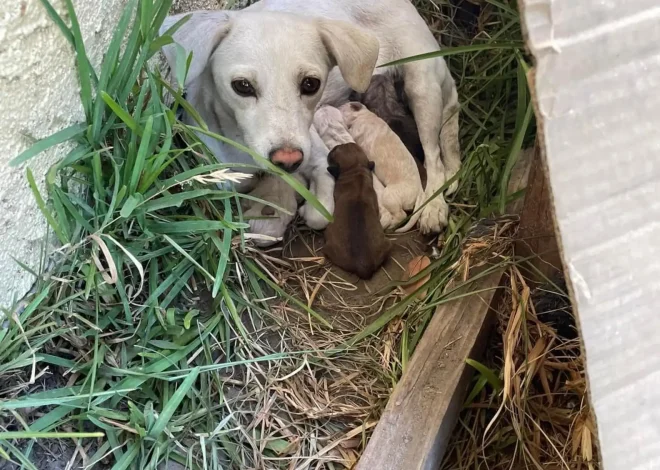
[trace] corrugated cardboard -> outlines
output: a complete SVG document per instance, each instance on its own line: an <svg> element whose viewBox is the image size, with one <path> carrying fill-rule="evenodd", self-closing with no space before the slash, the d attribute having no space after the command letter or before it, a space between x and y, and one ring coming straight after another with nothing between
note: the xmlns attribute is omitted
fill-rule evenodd
<svg viewBox="0 0 660 470"><path fill-rule="evenodd" d="M536 59L535 88L536 109L545 149L545 161L553 195L558 234L562 245L563 256L579 317L587 358L587 370L598 427L603 463L605 470L660 469L660 0L519 0L529 46Z"/></svg>

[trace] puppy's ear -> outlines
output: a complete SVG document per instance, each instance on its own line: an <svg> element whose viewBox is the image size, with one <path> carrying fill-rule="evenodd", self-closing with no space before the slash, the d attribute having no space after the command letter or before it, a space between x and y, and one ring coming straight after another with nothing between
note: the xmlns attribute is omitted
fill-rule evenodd
<svg viewBox="0 0 660 470"><path fill-rule="evenodd" d="M362 93L367 90L379 55L379 41L372 33L346 22L322 19L318 19L317 27L324 45L333 64L338 66L343 77L347 84L356 91Z"/></svg>
<svg viewBox="0 0 660 470"><path fill-rule="evenodd" d="M369 170L373 172L375 169L375 162L371 161L369 161L368 166Z"/></svg>
<svg viewBox="0 0 660 470"><path fill-rule="evenodd" d="M327 169L330 174L335 178L333 179L338 179L340 174L340 169L338 165L334 164L330 164Z"/></svg>
<svg viewBox="0 0 660 470"><path fill-rule="evenodd" d="M171 34L176 44L169 44L162 49L169 66L173 73L177 68L177 60L187 60L189 55L193 54L186 80L186 84L195 79L203 72L211 56L224 37L229 33L231 22L229 13L225 11L198 11L191 13L168 16L164 21L158 34L164 35L168 30L186 17L188 17L187 21L181 25ZM177 43L183 49L184 56L177 52Z"/></svg>

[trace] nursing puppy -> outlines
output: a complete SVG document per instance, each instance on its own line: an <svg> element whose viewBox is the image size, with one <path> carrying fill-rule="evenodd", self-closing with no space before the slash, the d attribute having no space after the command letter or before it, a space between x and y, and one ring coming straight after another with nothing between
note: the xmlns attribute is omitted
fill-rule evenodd
<svg viewBox="0 0 660 470"><path fill-rule="evenodd" d="M336 179L334 191L335 205L334 220L325 230L325 255L332 263L348 272L356 274L363 279L369 279L383 265L391 250L391 243L386 239L379 221L378 204L372 181L373 164L358 145L354 143L347 143L333 147L328 156L328 170Z"/></svg>
<svg viewBox="0 0 660 470"><path fill-rule="evenodd" d="M344 122L342 114L340 110L331 106L323 106L316 111L313 121L314 126L327 148L332 149L338 145L355 142L353 138L348 131ZM377 198L381 225L386 228L393 224L393 217L389 212L382 204L382 196L384 188L383 184L379 181L375 174L372 173L373 185Z"/></svg>
<svg viewBox="0 0 660 470"><path fill-rule="evenodd" d="M385 187L382 194L381 203L386 210L392 215L392 223L388 228L402 222L407 216L406 211L411 210L416 211L407 224L395 231L404 232L410 230L418 221L420 214L419 209L425 200L425 196L420 176L413 157L399 138L385 122L360 103L352 102L344 105L340 108L349 132L371 161L375 162L375 174Z"/></svg>
<svg viewBox="0 0 660 470"><path fill-rule="evenodd" d="M333 106L322 106L315 112L313 120L313 125L326 146L330 150L339 145L354 142L353 138L346 128L341 111Z"/></svg>
<svg viewBox="0 0 660 470"><path fill-rule="evenodd" d="M351 97L353 101L359 101L377 116L386 122L390 128L394 131L415 159L423 186L426 184L426 171L423 166L424 160L424 152L415 120L406 102L402 79L400 79L398 85L393 74L379 74L372 77L369 87L365 93L354 92Z"/></svg>

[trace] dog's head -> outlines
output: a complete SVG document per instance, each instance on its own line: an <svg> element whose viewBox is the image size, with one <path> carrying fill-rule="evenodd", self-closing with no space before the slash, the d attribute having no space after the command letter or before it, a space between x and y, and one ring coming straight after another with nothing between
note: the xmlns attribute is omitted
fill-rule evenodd
<svg viewBox="0 0 660 470"><path fill-rule="evenodd" d="M370 161L360 146L355 143L348 143L335 146L328 155L328 172L337 180L340 175L356 169L365 169L369 171L373 171L375 167L374 162Z"/></svg>
<svg viewBox="0 0 660 470"><path fill-rule="evenodd" d="M294 171L310 151L310 127L315 109L321 97L331 69L336 65L350 87L363 91L367 88L378 57L378 40L371 34L349 23L270 12L194 12L190 19L174 35L175 41L193 55L187 79L187 84L202 78L196 92L202 94L202 101L212 112L222 128L230 128L242 139L244 144L287 171ZM176 46L171 45L163 49L170 65L175 70L177 57ZM181 19L183 14L168 18L163 27L163 31Z"/></svg>

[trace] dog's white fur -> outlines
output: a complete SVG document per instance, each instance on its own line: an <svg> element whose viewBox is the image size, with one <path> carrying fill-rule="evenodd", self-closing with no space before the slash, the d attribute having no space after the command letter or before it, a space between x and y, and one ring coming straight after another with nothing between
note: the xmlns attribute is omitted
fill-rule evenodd
<svg viewBox="0 0 660 470"><path fill-rule="evenodd" d="M381 204L387 212L380 220L384 228L390 228L399 224L407 217L406 211L418 210L425 199L420 176L414 158L394 131L381 119L360 103L347 103L339 107L349 132L371 161L375 163L374 173L385 189L381 190ZM417 212L411 219L410 223L397 231L406 231L413 227L421 214ZM389 220L385 218L391 216Z"/></svg>
<svg viewBox="0 0 660 470"><path fill-rule="evenodd" d="M331 150L338 145L355 142L347 128L340 110L331 106L323 106L316 111L313 121L314 125L326 146ZM393 225L393 218L389 211L383 206L382 201L384 187L374 172L373 177L373 186L377 196L379 211L380 222L383 228L388 228Z"/></svg>
<svg viewBox="0 0 660 470"><path fill-rule="evenodd" d="M310 176L317 195L328 203L332 182L315 172L327 173L320 165L307 163L324 152L323 148L314 149L315 138L310 128L314 109L320 104L340 105L347 101L351 88L363 92L368 86L375 64L438 50L438 44L412 4L406 0L263 0L241 11L202 11L192 13L192 18L174 34L174 39L187 53L194 52L186 84L188 98L212 131L241 143L266 156L273 150L284 146L301 149L305 159L300 171ZM406 63L397 68L404 76L404 88L419 129L428 177L426 194L431 195L460 168L458 140L458 103L455 85L442 58ZM441 195L423 208L419 224L423 232L438 232L446 223L447 206ZM201 137L221 162L254 164L247 154L208 136ZM246 78L255 83L259 98L237 96L229 83L236 78ZM321 80L323 86L314 97L300 95L299 86L303 76L313 76ZM319 213L309 207L301 210L308 225L323 226ZM176 61L181 59L174 44L163 48L170 65L176 71ZM167 17L162 32L174 25L183 15Z"/></svg>

